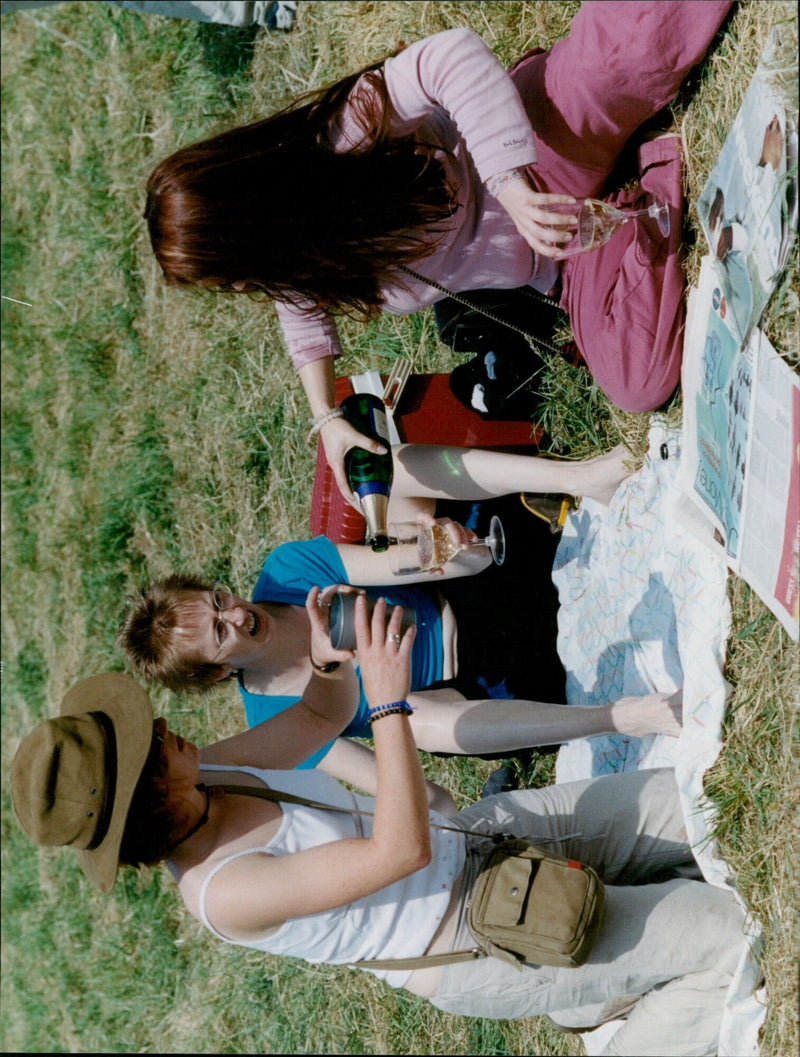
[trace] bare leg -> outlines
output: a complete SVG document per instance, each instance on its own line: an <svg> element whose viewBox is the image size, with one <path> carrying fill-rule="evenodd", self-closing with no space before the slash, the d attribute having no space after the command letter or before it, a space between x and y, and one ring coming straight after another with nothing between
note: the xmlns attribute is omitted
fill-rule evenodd
<svg viewBox="0 0 800 1057"><path fill-rule="evenodd" d="M607 505L621 482L631 471L629 451L622 445L599 457L583 461L551 460L546 458L475 449L414 444L394 448L395 466L393 497L408 498L482 500L519 492L564 493L578 497L589 497Z"/></svg>
<svg viewBox="0 0 800 1057"><path fill-rule="evenodd" d="M499 753L610 733L623 733L635 736L661 732L676 736L680 733L680 695L654 694L625 698L606 706L581 707L522 700L467 700L455 689L441 689L412 693L408 699L414 710L410 720L417 746L425 751L464 754Z"/></svg>

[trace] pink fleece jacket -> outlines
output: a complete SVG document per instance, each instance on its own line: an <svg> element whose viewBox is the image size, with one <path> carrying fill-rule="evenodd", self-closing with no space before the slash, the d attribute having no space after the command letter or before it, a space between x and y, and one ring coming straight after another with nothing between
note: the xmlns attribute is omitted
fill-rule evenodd
<svg viewBox="0 0 800 1057"><path fill-rule="evenodd" d="M394 110L392 129L399 136L414 134L419 141L447 150L441 157L450 185L457 189L458 207L452 219L452 226L431 256L425 258L413 269L455 292L491 287L509 288L530 284L545 292L556 282L557 264L536 255L517 231L508 214L486 190L483 184L499 172L537 162L532 129L516 87L486 44L471 30L461 27L420 40L385 62L385 82ZM335 322L327 312L279 303L275 304L293 363L298 368L316 359L342 353ZM441 299L444 295L432 287L404 275L382 289L385 310L399 314L412 313ZM339 127L332 133L335 150L346 151L359 143L366 133L359 121L359 96L370 90L362 81L356 85Z"/></svg>

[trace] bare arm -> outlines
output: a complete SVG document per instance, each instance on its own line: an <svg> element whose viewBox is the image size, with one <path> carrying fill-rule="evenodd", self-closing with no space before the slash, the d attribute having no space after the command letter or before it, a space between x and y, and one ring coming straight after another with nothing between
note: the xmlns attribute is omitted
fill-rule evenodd
<svg viewBox="0 0 800 1057"><path fill-rule="evenodd" d="M467 700L455 689L413 692L408 699L415 709L411 721L415 739L421 749L431 752L449 752L461 754L500 753L533 746L562 743L574 739L616 733L639 737L654 733L663 733L677 737L681 730L682 696L680 692L671 695L660 693L623 698L609 705L582 707L523 700Z"/></svg>
<svg viewBox="0 0 800 1057"><path fill-rule="evenodd" d="M201 755L204 763L220 763L276 769L290 769L305 760L324 745L338 737L354 716L360 697L358 679L351 663L355 652L332 649L328 632L327 611L318 605L319 588L313 587L307 598L306 607L311 625L310 654L318 665L324 665L331 661L339 661L339 666L333 673L327 674L313 670L299 702L253 728L204 748Z"/></svg>
<svg viewBox="0 0 800 1057"><path fill-rule="evenodd" d="M377 770L374 752L366 746L349 738L338 738L330 750L317 766L338 780L346 782L364 792L374 796L377 792ZM425 781L429 808L449 817L457 812L457 806L451 794L441 786L429 780Z"/></svg>
<svg viewBox="0 0 800 1057"><path fill-rule="evenodd" d="M374 892L429 864L431 855L430 831L424 779L406 715L390 714L373 723L377 768L377 793L372 834L368 837L339 840L278 858L265 854L247 855L234 860L215 876L207 891L207 910L216 927L232 938L254 937L290 918L317 913L352 902ZM396 610L385 631L385 605L378 603L370 629L367 623L365 602L357 602L357 637L368 700L375 706L404 698L408 691L413 627L406 632L398 648L391 637L399 631L401 612Z"/></svg>
<svg viewBox="0 0 800 1057"><path fill-rule="evenodd" d="M376 553L366 546L354 544L336 544L337 549L350 583L365 587L391 585L401 585L405 583L430 583L432 579L449 579L478 573L492 564L490 552L485 547L470 547L458 553L440 569L399 576L391 571L388 552ZM433 518L430 514L419 513L416 520L431 524L436 523L444 527L456 542L461 543L477 539L475 533L449 518Z"/></svg>
<svg viewBox="0 0 800 1057"><path fill-rule="evenodd" d="M393 448L394 468L393 497L413 497L430 501L440 498L474 501L521 492L555 493L589 497L607 505L622 480L632 472L633 466L627 464L630 456L622 445L601 456L586 460L554 460L539 456L513 454L477 448L416 444L404 444Z"/></svg>

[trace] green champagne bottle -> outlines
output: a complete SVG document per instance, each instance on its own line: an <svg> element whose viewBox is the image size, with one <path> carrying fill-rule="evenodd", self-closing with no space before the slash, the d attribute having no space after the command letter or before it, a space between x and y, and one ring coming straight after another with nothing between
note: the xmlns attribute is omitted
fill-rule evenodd
<svg viewBox="0 0 800 1057"><path fill-rule="evenodd" d="M358 393L346 398L340 405L346 419L358 432L383 445L387 450L385 455L376 455L362 448L349 449L345 457L345 470L349 484L358 499L367 524L366 541L377 552L387 551L389 544L387 521L388 502L393 476L393 465L385 407L379 397L366 393Z"/></svg>

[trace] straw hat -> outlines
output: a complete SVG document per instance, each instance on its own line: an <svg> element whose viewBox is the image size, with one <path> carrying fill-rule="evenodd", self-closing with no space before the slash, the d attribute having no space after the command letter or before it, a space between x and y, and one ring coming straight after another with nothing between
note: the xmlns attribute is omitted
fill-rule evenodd
<svg viewBox="0 0 800 1057"><path fill-rule="evenodd" d="M153 733L153 716L148 694L131 678L116 672L87 678L74 685L62 700L59 717L43 722L21 743L12 766L12 796L16 814L29 839L36 845L72 846L85 875L104 892L110 891L115 883L122 837L134 790L148 755Z"/></svg>

